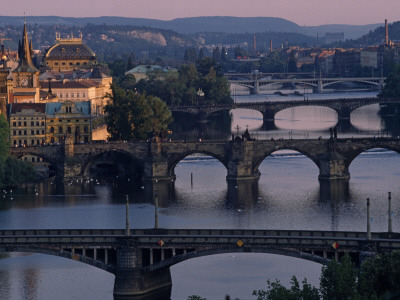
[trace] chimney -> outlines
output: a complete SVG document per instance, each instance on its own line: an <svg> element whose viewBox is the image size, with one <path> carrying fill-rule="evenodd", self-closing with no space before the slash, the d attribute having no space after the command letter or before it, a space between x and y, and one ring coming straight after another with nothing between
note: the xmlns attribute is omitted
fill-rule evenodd
<svg viewBox="0 0 400 300"><path fill-rule="evenodd" d="M253 39L253 52L255 56L256 54L256 37L254 34Z"/></svg>
<svg viewBox="0 0 400 300"><path fill-rule="evenodd" d="M385 19L385 45L389 45L388 29L388 26L387 19Z"/></svg>

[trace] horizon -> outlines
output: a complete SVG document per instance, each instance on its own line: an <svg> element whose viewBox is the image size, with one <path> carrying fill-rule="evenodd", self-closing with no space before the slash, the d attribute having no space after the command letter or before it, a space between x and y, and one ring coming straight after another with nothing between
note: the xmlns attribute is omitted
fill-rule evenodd
<svg viewBox="0 0 400 300"><path fill-rule="evenodd" d="M237 0L204 0L200 2L193 2L185 0L151 0L144 2L137 0L117 0L113 1L85 0L71 0L55 4L54 0L38 0L34 2L27 0L22 0L8 3L2 10L1 16L23 17L25 13L27 18L34 16L47 16L81 18L116 17L152 19L168 21L175 19L197 17L268 17L284 19L295 23L300 26L341 25L359 25L382 24L386 18L390 24L399 20L398 13L400 9L400 1L394 0L377 1L373 0L338 0L334 2L327 0L282 0L270 3L264 0L250 0L245 2ZM266 14L259 14L264 10Z"/></svg>

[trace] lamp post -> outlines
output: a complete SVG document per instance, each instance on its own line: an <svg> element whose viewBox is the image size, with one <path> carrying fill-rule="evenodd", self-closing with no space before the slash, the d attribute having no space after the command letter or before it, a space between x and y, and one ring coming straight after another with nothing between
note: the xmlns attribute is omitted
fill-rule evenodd
<svg viewBox="0 0 400 300"><path fill-rule="evenodd" d="M388 222L388 232L391 233L393 232L392 227L392 221L391 204L391 192L388 192L388 213L389 217Z"/></svg>
<svg viewBox="0 0 400 300"><path fill-rule="evenodd" d="M125 234L126 236L130 236L130 230L129 213L129 198L127 194L126 197L126 227Z"/></svg>
<svg viewBox="0 0 400 300"><path fill-rule="evenodd" d="M155 200L155 229L159 228L158 227L158 222L159 224L158 219L158 189L156 189L154 190Z"/></svg>
<svg viewBox="0 0 400 300"><path fill-rule="evenodd" d="M371 199L367 198L367 240L371 240L371 236L370 221L370 200Z"/></svg>

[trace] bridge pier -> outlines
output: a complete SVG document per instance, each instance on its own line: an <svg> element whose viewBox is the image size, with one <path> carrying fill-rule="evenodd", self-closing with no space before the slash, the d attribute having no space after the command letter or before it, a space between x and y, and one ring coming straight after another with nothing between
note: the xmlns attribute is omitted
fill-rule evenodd
<svg viewBox="0 0 400 300"><path fill-rule="evenodd" d="M262 112L263 118L263 122L266 123L271 123L269 122L274 121L275 115L275 111L267 110L263 111Z"/></svg>
<svg viewBox="0 0 400 300"><path fill-rule="evenodd" d="M142 249L138 248L134 240L130 238L122 238L117 249L117 261L113 295L114 293L114 299L148 299L152 297L155 299L169 299L171 294L172 283L170 271L169 267L166 267L150 271L142 268Z"/></svg>
<svg viewBox="0 0 400 300"><path fill-rule="evenodd" d="M227 180L235 182L235 181L250 180L258 180L260 176L258 169L254 172L253 167L254 145L254 141L235 141L231 143L231 157L228 163L228 171Z"/></svg>
<svg viewBox="0 0 400 300"><path fill-rule="evenodd" d="M162 144L159 140L154 142L148 142L149 150L148 148L149 153L147 157L143 163L144 168L143 169L143 175L142 180L146 181L149 180L158 182L159 181L173 181L177 178L175 176L171 176L168 171L168 162L166 158L162 157L161 152Z"/></svg>
<svg viewBox="0 0 400 300"><path fill-rule="evenodd" d="M337 110L338 115L338 119L350 119L350 117L351 111L349 106L345 104L341 104L339 110Z"/></svg>
<svg viewBox="0 0 400 300"><path fill-rule="evenodd" d="M320 173L318 179L321 180L349 180L350 176L346 162L345 158L336 152L332 151L333 152L328 152L321 156L318 162Z"/></svg>
<svg viewBox="0 0 400 300"><path fill-rule="evenodd" d="M258 95L260 92L260 87L259 82L257 79L254 83L254 87L250 89L250 94L254 95Z"/></svg>

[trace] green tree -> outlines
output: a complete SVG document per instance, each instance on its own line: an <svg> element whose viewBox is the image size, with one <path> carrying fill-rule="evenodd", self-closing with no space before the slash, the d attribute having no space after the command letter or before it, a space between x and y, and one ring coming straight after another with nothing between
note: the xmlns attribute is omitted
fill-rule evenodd
<svg viewBox="0 0 400 300"><path fill-rule="evenodd" d="M328 300L337 300L354 299L357 294L357 274L355 270L355 267L348 255L345 255L341 260L340 264L335 261L332 261L322 268L322 271L320 279L320 291L323 299Z"/></svg>
<svg viewBox="0 0 400 300"><path fill-rule="evenodd" d="M367 259L362 265L359 277L359 292L362 299L400 299L400 289L399 285L400 281L400 251L396 251L392 253L383 254Z"/></svg>
<svg viewBox="0 0 400 300"><path fill-rule="evenodd" d="M378 96L384 98L395 98L400 97L400 65L396 65L391 73L388 75L386 80L385 85Z"/></svg>
<svg viewBox="0 0 400 300"><path fill-rule="evenodd" d="M162 132L166 130L168 125L172 122L172 115L165 102L158 98L153 96L149 96L144 93L139 93L132 91L127 92L113 84L112 89L111 102L105 108L106 116L105 120L107 125L108 132L110 133L110 140L143 140L149 137L150 133L159 135Z"/></svg>
<svg viewBox="0 0 400 300"><path fill-rule="evenodd" d="M3 115L0 115L0 162L4 162L7 158L9 154L10 145L9 138L9 127L8 123L6 119Z"/></svg>
<svg viewBox="0 0 400 300"><path fill-rule="evenodd" d="M257 300L319 300L320 296L317 288L313 287L309 284L308 284L306 279L302 280L303 288L300 288L300 284L294 275L291 280L291 287L287 288L282 285L279 280L274 281L267 280L268 287L267 291L263 290L257 290L253 291L253 295L257 296Z"/></svg>

